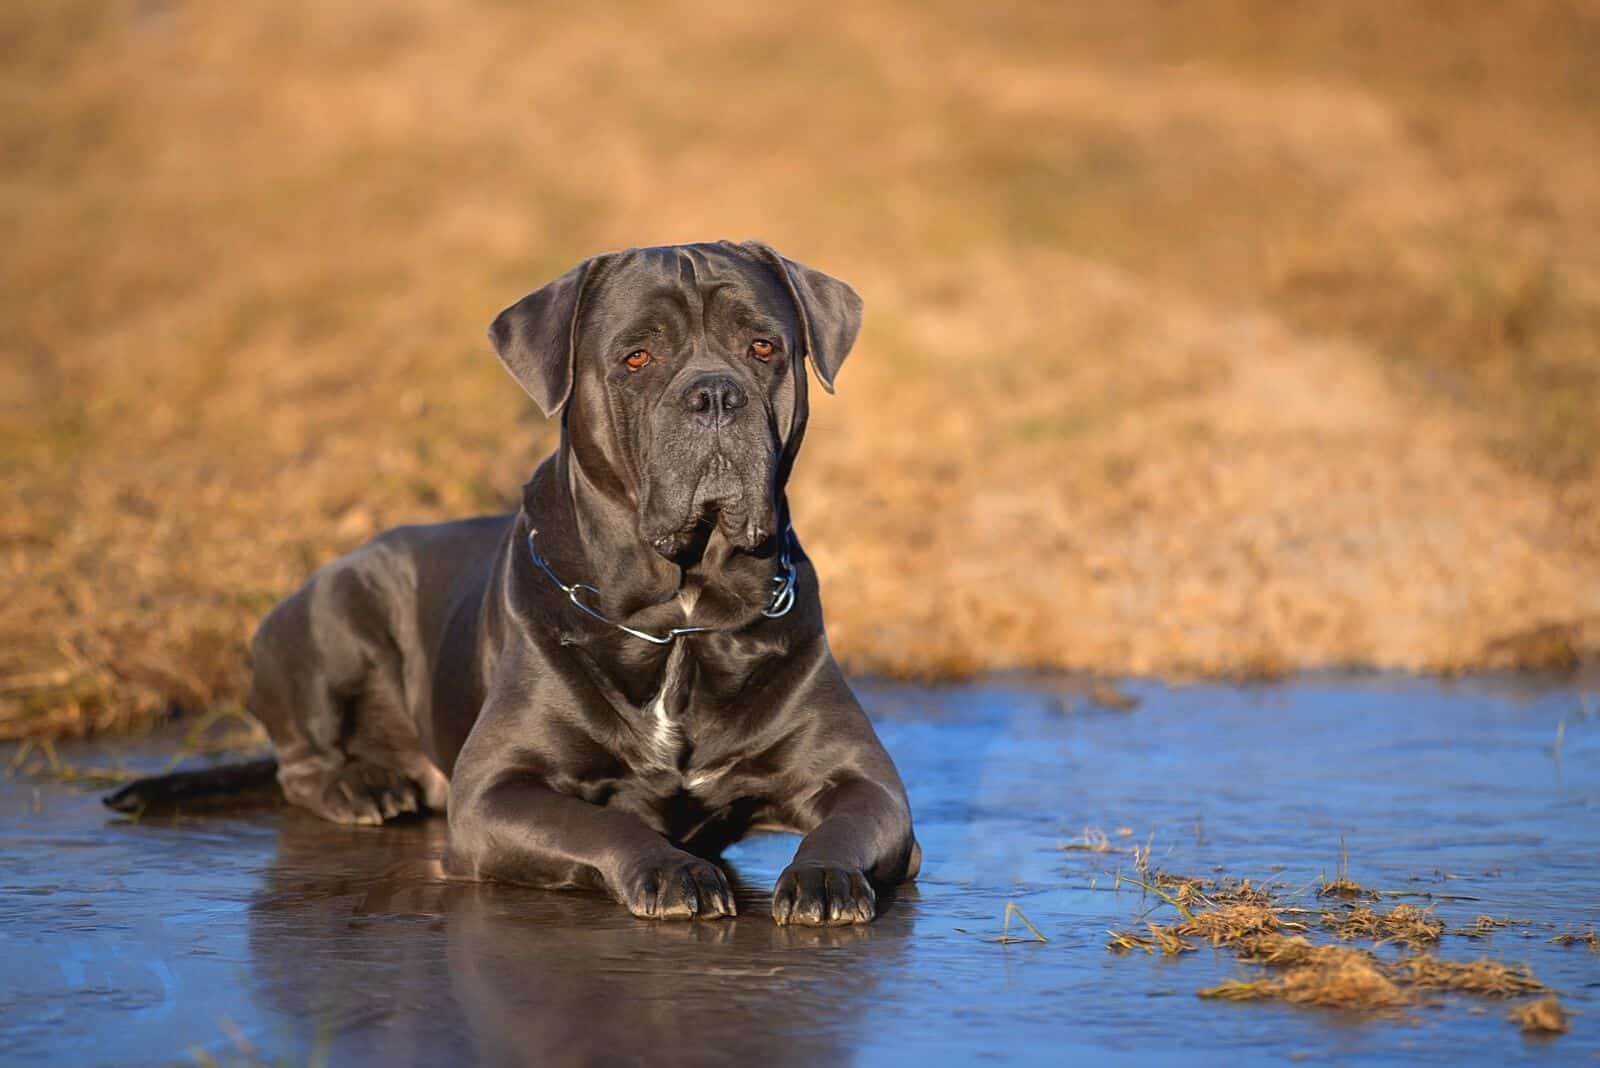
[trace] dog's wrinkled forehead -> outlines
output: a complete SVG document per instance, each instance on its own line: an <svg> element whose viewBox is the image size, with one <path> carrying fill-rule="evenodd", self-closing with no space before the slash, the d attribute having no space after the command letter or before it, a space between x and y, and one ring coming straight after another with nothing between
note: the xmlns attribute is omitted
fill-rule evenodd
<svg viewBox="0 0 1600 1068"><path fill-rule="evenodd" d="M574 342L580 352L594 348L607 353L628 345L661 342L690 347L734 345L747 334L777 334L791 351L802 344L802 328L790 293L771 264L765 263L734 247L701 244L628 250L595 267L590 292L585 296Z"/></svg>

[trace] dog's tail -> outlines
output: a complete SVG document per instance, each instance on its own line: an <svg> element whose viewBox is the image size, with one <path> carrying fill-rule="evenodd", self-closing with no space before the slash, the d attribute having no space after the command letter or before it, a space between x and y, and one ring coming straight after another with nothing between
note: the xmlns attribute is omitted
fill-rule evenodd
<svg viewBox="0 0 1600 1068"><path fill-rule="evenodd" d="M136 780L101 798L107 807L119 812L140 815L276 804L284 800L276 779L278 764L274 756L198 770L176 772Z"/></svg>

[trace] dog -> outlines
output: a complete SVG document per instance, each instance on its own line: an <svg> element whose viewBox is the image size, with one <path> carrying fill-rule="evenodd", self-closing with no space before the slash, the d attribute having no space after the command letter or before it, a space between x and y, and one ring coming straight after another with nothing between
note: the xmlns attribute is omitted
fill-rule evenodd
<svg viewBox="0 0 1600 1068"><path fill-rule="evenodd" d="M519 513L391 530L318 571L266 617L253 640L250 706L274 742L276 780L289 801L337 823L374 824L430 809L448 814L447 872L454 877L605 891L639 918L732 917L737 909L717 856L751 830L782 830L804 836L772 892L777 924L839 925L871 922L880 890L915 877L922 861L905 788L827 646L815 572L792 526L785 487L804 436L808 411L806 362L829 393L861 327L862 301L848 285L751 241L621 250L591 258L502 311L488 331L499 360L548 417L560 417L560 444L524 486ZM133 808L160 793L138 783L107 803Z"/></svg>

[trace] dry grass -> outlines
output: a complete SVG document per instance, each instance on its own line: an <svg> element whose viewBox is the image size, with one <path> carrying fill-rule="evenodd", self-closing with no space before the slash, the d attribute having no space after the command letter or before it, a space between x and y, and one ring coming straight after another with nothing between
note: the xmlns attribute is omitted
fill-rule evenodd
<svg viewBox="0 0 1600 1068"><path fill-rule="evenodd" d="M1193 951L1196 947L1177 933L1173 928L1148 921L1146 925L1149 932L1148 937L1127 931L1109 931L1107 948L1120 953L1138 950L1153 954L1158 952L1164 956L1176 956Z"/></svg>
<svg viewBox="0 0 1600 1068"><path fill-rule="evenodd" d="M238 706L223 706L196 717L190 724L161 773L177 770L190 757L201 754L222 754L235 756L263 752L270 743L260 723ZM22 740L12 755L6 772L8 776L21 775L32 780L69 784L89 789L97 789L121 785L152 774L152 770L84 765L63 759L49 736Z"/></svg>
<svg viewBox="0 0 1600 1068"><path fill-rule="evenodd" d="M1595 928L1591 927L1582 932L1564 932L1551 938L1549 942L1559 945L1585 945L1591 953L1600 952L1600 937L1597 933Z"/></svg>
<svg viewBox="0 0 1600 1068"><path fill-rule="evenodd" d="M1471 962L1457 962L1441 960L1429 955L1417 955L1404 958L1398 962L1397 971L1407 982L1424 989L1453 991L1494 998L1506 998L1545 992L1548 988L1534 976L1527 965L1512 965L1486 958Z"/></svg>
<svg viewBox="0 0 1600 1068"><path fill-rule="evenodd" d="M1277 933L1258 933L1241 938L1232 945L1235 955L1243 961L1281 968L1295 968L1326 965L1361 958L1374 963L1376 959L1367 951L1338 945L1312 944L1303 935L1289 936Z"/></svg>
<svg viewBox="0 0 1600 1068"><path fill-rule="evenodd" d="M1206 938L1213 946L1230 945L1258 935L1276 933L1281 930L1304 931L1304 925L1282 919L1274 909L1256 904L1241 903L1224 905L1196 914L1174 929L1178 934Z"/></svg>
<svg viewBox="0 0 1600 1068"><path fill-rule="evenodd" d="M1340 841L1340 861L1334 877L1331 881L1323 874L1317 891L1318 897L1334 897L1350 899L1363 897L1377 900L1381 895L1376 891L1363 887L1350 877L1348 847L1342 835Z"/></svg>
<svg viewBox="0 0 1600 1068"><path fill-rule="evenodd" d="M1476 916L1471 927L1457 932L1465 937L1472 938L1483 938L1492 935L1496 930L1510 925L1513 921L1509 918L1496 918L1487 914Z"/></svg>
<svg viewBox="0 0 1600 1068"><path fill-rule="evenodd" d="M1005 945L1023 943L1046 943L1048 940L1014 902L1008 901L1003 914L1002 932L998 937L988 940L998 944ZM1014 916L1029 933L1028 936L1011 935L1011 923Z"/></svg>
<svg viewBox="0 0 1600 1068"><path fill-rule="evenodd" d="M1431 914L1432 907L1422 909L1401 903L1388 912L1378 912L1363 906L1357 906L1338 912L1323 913L1322 925L1332 931L1339 939L1347 941L1356 939L1369 940L1379 945L1396 944L1420 948L1438 943L1445 929L1445 924Z"/></svg>
<svg viewBox="0 0 1600 1068"><path fill-rule="evenodd" d="M1282 1000L1290 1003L1377 1013L1393 1013L1411 1003L1412 998L1374 963L1356 954L1325 960L1314 965L1290 967L1280 978L1255 980L1231 980L1198 992L1199 997L1228 1000Z"/></svg>
<svg viewBox="0 0 1600 1068"><path fill-rule="evenodd" d="M1207 905L1244 905L1265 906L1275 904L1276 896L1273 891L1248 879L1236 879L1228 877L1191 877L1158 871L1151 878L1153 885L1171 893L1183 904L1203 903Z"/></svg>
<svg viewBox="0 0 1600 1068"><path fill-rule="evenodd" d="M1325 897L1357 898L1364 897L1376 899L1380 896L1377 892L1364 887L1346 877L1341 877L1321 883L1318 888L1318 896Z"/></svg>
<svg viewBox="0 0 1600 1068"><path fill-rule="evenodd" d="M1542 1034L1561 1034L1569 1031L1569 1023L1565 1012L1557 997L1549 996L1513 1008L1509 1014L1510 1019L1517 1024L1526 1032Z"/></svg>
<svg viewBox="0 0 1600 1068"><path fill-rule="evenodd" d="M12 756L7 776L21 775L34 780L72 784L92 789L116 786L137 779L149 772L124 768L83 765L62 760L49 738L24 740Z"/></svg>
<svg viewBox="0 0 1600 1068"><path fill-rule="evenodd" d="M1254 1000L1277 999L1297 1004L1308 1004L1373 1012L1391 1012L1411 1002L1411 997L1394 982L1371 952L1342 946L1312 944L1303 937L1258 931L1236 939L1231 946L1240 960L1264 965L1282 974L1274 979L1234 980L1198 992L1201 997L1229 1000Z"/></svg>
<svg viewBox="0 0 1600 1068"><path fill-rule="evenodd" d="M1265 970L1254 976L1229 980L1197 992L1201 998L1236 1001L1268 1000L1394 1016L1439 990L1485 998L1527 997L1548 992L1527 966L1486 959L1469 962L1444 961L1424 951L1386 960L1374 950L1394 943L1415 949L1437 943L1447 927L1428 910L1402 904L1385 913L1360 905L1322 914L1322 925L1343 941L1367 941L1372 947L1314 943L1304 934L1309 928L1291 917L1313 912L1252 887L1248 881L1203 880L1157 872L1148 883L1130 881L1178 910L1183 922L1170 926L1146 920L1148 936L1128 931L1110 931L1107 948L1120 954L1136 950L1173 957L1194 949L1188 938L1203 938L1245 963ZM1528 1030L1564 1031L1566 1018L1552 997L1517 1009L1511 1017ZM1479 934L1507 923L1482 915L1461 933ZM1218 903L1230 886L1242 900ZM1348 857L1341 864L1340 880L1347 880ZM1315 894L1321 898L1328 883L1325 879Z"/></svg>
<svg viewBox="0 0 1600 1068"><path fill-rule="evenodd" d="M1591 151L1600 14L1591 3L1277 5L1254 0L1094 5L835 4L774 10L683 0L562 15L488 0L189 5L113 0L65 0L0 9L0 485L0 737L128 728L165 711L238 701L250 628L308 570L386 526L503 508L553 437L487 353L483 327L500 307L587 253L627 244L758 235L857 284L869 303L868 329L833 398L820 396L794 493L798 522L825 582L833 646L851 669L928 677L1031 664L1106 672L1267 676L1309 666L1358 664L1447 671L1507 664L1569 666L1600 649L1600 363L1600 174Z"/></svg>

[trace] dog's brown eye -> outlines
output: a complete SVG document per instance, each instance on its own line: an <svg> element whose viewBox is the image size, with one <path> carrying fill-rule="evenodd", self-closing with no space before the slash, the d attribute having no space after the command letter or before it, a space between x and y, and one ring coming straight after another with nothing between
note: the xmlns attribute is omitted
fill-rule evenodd
<svg viewBox="0 0 1600 1068"><path fill-rule="evenodd" d="M625 362L630 371L638 371L651 361L651 355L647 350L639 349L631 352L627 355Z"/></svg>
<svg viewBox="0 0 1600 1068"><path fill-rule="evenodd" d="M774 345L768 339L757 339L751 343L749 351L751 356L763 362L770 361L774 351Z"/></svg>

